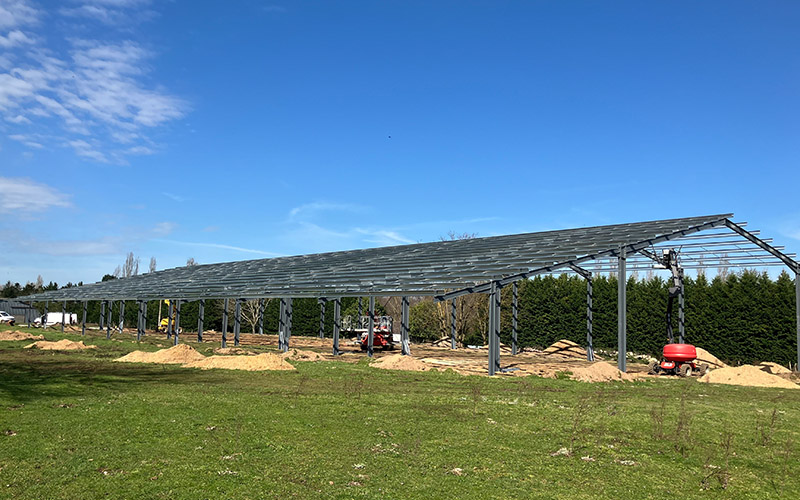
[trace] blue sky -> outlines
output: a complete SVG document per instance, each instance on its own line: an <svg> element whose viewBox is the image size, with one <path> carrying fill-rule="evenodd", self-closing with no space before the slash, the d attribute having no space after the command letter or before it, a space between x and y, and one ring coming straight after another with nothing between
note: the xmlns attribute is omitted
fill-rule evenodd
<svg viewBox="0 0 800 500"><path fill-rule="evenodd" d="M489 235L728 212L796 252L800 247L800 211L797 194L800 151L800 2L674 2L260 1L0 0L0 281L95 281L122 263L128 250L141 257L143 269L154 255L160 269L183 265L189 257L205 263L436 240L450 231Z"/></svg>

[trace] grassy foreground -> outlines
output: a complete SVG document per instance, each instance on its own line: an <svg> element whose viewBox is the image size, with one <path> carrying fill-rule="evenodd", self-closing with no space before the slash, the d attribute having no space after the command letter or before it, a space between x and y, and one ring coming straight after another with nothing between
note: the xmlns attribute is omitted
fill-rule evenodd
<svg viewBox="0 0 800 500"><path fill-rule="evenodd" d="M100 347L95 351L63 353L21 349L29 342L0 342L0 498L442 498L800 498L800 391L719 386L675 379L630 383L595 384L535 378L467 377L452 373L393 372L370 368L367 362L296 362L297 372L202 371L173 366L111 363L113 359L134 349L155 350L164 338L151 336L141 344L92 336L83 339ZM65 337L58 333L45 333L49 341ZM207 354L214 345L195 346Z"/></svg>

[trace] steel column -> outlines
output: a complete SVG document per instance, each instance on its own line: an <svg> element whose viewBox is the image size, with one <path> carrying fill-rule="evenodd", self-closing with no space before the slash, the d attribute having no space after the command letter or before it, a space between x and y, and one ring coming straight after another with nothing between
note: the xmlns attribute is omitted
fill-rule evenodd
<svg viewBox="0 0 800 500"><path fill-rule="evenodd" d="M264 319L265 305L265 301L262 297L258 302L259 313L258 320L258 334L263 336L264 332Z"/></svg>
<svg viewBox="0 0 800 500"><path fill-rule="evenodd" d="M795 366L795 371L800 371L800 264L798 264L795 273L796 302L796 318L797 340L797 363Z"/></svg>
<svg viewBox="0 0 800 500"><path fill-rule="evenodd" d="M593 281L591 275L586 278L587 284L587 361L595 361L593 347Z"/></svg>
<svg viewBox="0 0 800 500"><path fill-rule="evenodd" d="M358 297L358 315L359 317L356 323L360 328L360 317L362 316L363 312L363 308L362 297Z"/></svg>
<svg viewBox="0 0 800 500"><path fill-rule="evenodd" d="M340 354L339 347L339 341L341 322L341 299L337 297L334 301L334 309L333 332L333 355L335 356Z"/></svg>
<svg viewBox="0 0 800 500"><path fill-rule="evenodd" d="M205 299L201 299L199 302L198 319L197 336L197 340L200 344L203 341L204 319L205 303Z"/></svg>
<svg viewBox="0 0 800 500"><path fill-rule="evenodd" d="M180 320L181 304L181 300L179 299L175 301L175 316L174 335L173 337L174 341L174 345L178 345L179 341L180 329Z"/></svg>
<svg viewBox="0 0 800 500"><path fill-rule="evenodd" d="M368 322L368 334L367 353L369 357L373 357L374 327L374 319L375 297L370 295L369 299Z"/></svg>
<svg viewBox="0 0 800 500"><path fill-rule="evenodd" d="M501 362L501 293L502 287L498 284L494 295L495 297L494 303L495 307L494 317L495 325L495 363L496 371L501 371L500 360Z"/></svg>
<svg viewBox="0 0 800 500"><path fill-rule="evenodd" d="M140 341L142 336L144 319L143 316L143 306L144 302L140 300L138 301L137 324L137 341Z"/></svg>
<svg viewBox="0 0 800 500"><path fill-rule="evenodd" d="M124 319L125 301L120 301L119 312L119 333L121 334L123 333L124 323Z"/></svg>
<svg viewBox="0 0 800 500"><path fill-rule="evenodd" d="M83 302L82 319L82 330L81 335L85 337L86 323L87 315L88 303L89 302L85 301Z"/></svg>
<svg viewBox="0 0 800 500"><path fill-rule="evenodd" d="M106 309L106 305L107 301L101 301L101 306L99 322L99 327L101 331L104 329L105 325Z"/></svg>
<svg viewBox="0 0 800 500"><path fill-rule="evenodd" d="M490 284L490 292L488 296L489 317L488 332L488 373L491 377L495 374L498 368L499 353L496 353L499 349L498 335L497 328L498 323L495 317L497 313L496 298L500 290L495 281Z"/></svg>
<svg viewBox="0 0 800 500"><path fill-rule="evenodd" d="M144 300L143 305L143 323L142 328L143 334L144 336L147 332L147 320L148 302Z"/></svg>
<svg viewBox="0 0 800 500"><path fill-rule="evenodd" d="M618 367L620 371L626 372L627 337L626 322L627 303L626 300L626 284L627 280L626 271L626 246L622 245L618 257Z"/></svg>
<svg viewBox="0 0 800 500"><path fill-rule="evenodd" d="M681 280L681 287L679 291L678 301L679 309L679 314L678 318L679 322L679 341L682 345L685 340L685 336L684 295L683 280Z"/></svg>
<svg viewBox="0 0 800 500"><path fill-rule="evenodd" d="M27 327L30 329L31 328L31 324L33 312L33 303L31 300L28 304L29 308L26 312L27 323Z"/></svg>
<svg viewBox="0 0 800 500"><path fill-rule="evenodd" d="M401 353L404 355L410 355L409 332L409 297L403 296L401 300Z"/></svg>
<svg viewBox="0 0 800 500"><path fill-rule="evenodd" d="M169 299L168 312L167 336L168 340L172 336L173 332L173 319L174 303L174 299Z"/></svg>
<svg viewBox="0 0 800 500"><path fill-rule="evenodd" d="M284 351L288 352L290 345L291 334L293 318L293 299L290 296L287 300L286 309L285 336L284 334L285 346Z"/></svg>
<svg viewBox="0 0 800 500"><path fill-rule="evenodd" d="M114 302L113 300L108 302L107 314L108 313L106 324L106 327L107 339L111 339L111 326L113 314L113 308Z"/></svg>
<svg viewBox="0 0 800 500"><path fill-rule="evenodd" d="M456 340L456 299L451 299L451 314L450 329L451 345L451 349L457 349Z"/></svg>
<svg viewBox="0 0 800 500"><path fill-rule="evenodd" d="M66 318L66 301L62 301L62 313L61 332L63 335L64 331L64 330Z"/></svg>
<svg viewBox="0 0 800 500"><path fill-rule="evenodd" d="M45 301L44 317L42 322L41 325L42 328L46 329L47 325L48 313L49 313L48 308L49 310L49 301Z"/></svg>
<svg viewBox="0 0 800 500"><path fill-rule="evenodd" d="M518 282L514 281L512 287L512 355L516 355L518 352Z"/></svg>
<svg viewBox="0 0 800 500"><path fill-rule="evenodd" d="M325 308L326 308L326 299L319 299L320 310L319 339L324 339Z"/></svg>
<svg viewBox="0 0 800 500"><path fill-rule="evenodd" d="M238 346L239 342L241 326L241 309L242 299L236 299L235 309L234 326L234 346Z"/></svg>
<svg viewBox="0 0 800 500"><path fill-rule="evenodd" d="M228 318L228 313L229 299L225 298L223 302L222 328L221 345L222 349L227 347L227 340Z"/></svg>
<svg viewBox="0 0 800 500"><path fill-rule="evenodd" d="M278 346L279 350L283 350L284 343L285 321L285 317L286 299L281 297L279 307L278 330Z"/></svg>

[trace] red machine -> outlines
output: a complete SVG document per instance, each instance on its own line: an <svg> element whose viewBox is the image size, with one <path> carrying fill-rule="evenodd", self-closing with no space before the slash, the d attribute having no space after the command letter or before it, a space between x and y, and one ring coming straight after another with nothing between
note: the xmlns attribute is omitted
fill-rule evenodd
<svg viewBox="0 0 800 500"><path fill-rule="evenodd" d="M395 346L392 333L393 329L393 322L391 316L375 317L373 333L373 348L378 348L382 350L393 350ZM366 352L369 348L369 337L368 332L362 332L360 339L360 349ZM366 315L367 321L368 325L368 318Z"/></svg>
<svg viewBox="0 0 800 500"><path fill-rule="evenodd" d="M702 374L708 371L709 367L705 364L696 364L697 353L695 346L690 344L672 343L664 346L663 351L663 359L659 362L655 361L650 363L648 372L651 374L675 374L683 377L690 376L695 373Z"/></svg>

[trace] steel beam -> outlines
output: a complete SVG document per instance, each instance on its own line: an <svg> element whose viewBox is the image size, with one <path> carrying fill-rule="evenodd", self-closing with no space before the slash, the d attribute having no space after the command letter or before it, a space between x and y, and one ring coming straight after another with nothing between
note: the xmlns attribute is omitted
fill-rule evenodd
<svg viewBox="0 0 800 500"><path fill-rule="evenodd" d="M518 282L515 281L512 286L512 355L516 355L518 352Z"/></svg>
<svg viewBox="0 0 800 500"><path fill-rule="evenodd" d="M410 355L409 330L409 310L410 310L408 297L404 296L401 299L401 353L404 355Z"/></svg>
<svg viewBox="0 0 800 500"><path fill-rule="evenodd" d="M174 338L174 345L179 345L180 326L181 300L177 299L175 302L175 316L174 335L173 340Z"/></svg>
<svg viewBox="0 0 800 500"><path fill-rule="evenodd" d="M741 226L727 219L725 221L725 225L732 230L755 244L764 250L768 252L780 260L791 269L797 269L798 263L776 249L772 246L741 227Z"/></svg>
<svg viewBox="0 0 800 500"><path fill-rule="evenodd" d="M319 335L320 340L325 338L325 332L324 328L325 324L325 317L326 299L322 298L320 300L319 298L320 312Z"/></svg>
<svg viewBox="0 0 800 500"><path fill-rule="evenodd" d="M227 347L228 314L229 299L225 298L223 302L222 328L221 345L222 349Z"/></svg>
<svg viewBox="0 0 800 500"><path fill-rule="evenodd" d="M234 347L239 345L241 325L241 305L243 299L237 298L235 301L234 331Z"/></svg>
<svg viewBox="0 0 800 500"><path fill-rule="evenodd" d="M370 295L369 299L368 322L368 334L367 353L369 357L373 357L374 333L374 323L375 297Z"/></svg>
<svg viewBox="0 0 800 500"><path fill-rule="evenodd" d="M341 323L341 299L337 297L334 301L333 336L333 355L336 356L342 354L339 350L339 342Z"/></svg>
<svg viewBox="0 0 800 500"><path fill-rule="evenodd" d="M197 338L197 342L202 343L203 341L204 320L205 306L205 299L201 299L199 302L198 317Z"/></svg>
<svg viewBox="0 0 800 500"><path fill-rule="evenodd" d="M618 253L618 348L618 367L620 371L625 372L626 368L627 340L627 331L626 314L627 310L626 291L627 278L626 269L626 262L627 246L622 245Z"/></svg>
<svg viewBox="0 0 800 500"><path fill-rule="evenodd" d="M456 338L456 299L451 300L451 301L451 314L450 329L451 345L451 349L457 349Z"/></svg>

